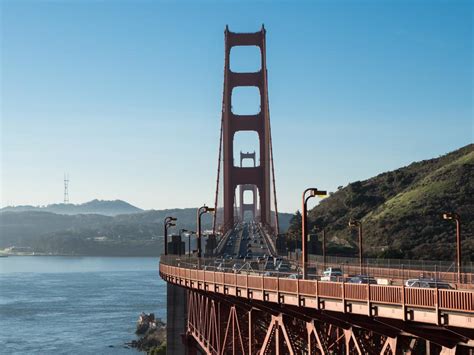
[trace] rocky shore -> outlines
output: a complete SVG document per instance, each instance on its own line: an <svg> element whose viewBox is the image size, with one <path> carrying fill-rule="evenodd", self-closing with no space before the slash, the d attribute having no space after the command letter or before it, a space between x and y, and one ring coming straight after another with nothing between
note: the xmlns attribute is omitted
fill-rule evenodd
<svg viewBox="0 0 474 355"><path fill-rule="evenodd" d="M128 346L134 348L152 355L166 355L166 324L159 319L155 317L153 313L148 314L142 313L137 320L136 333L139 337L138 341L137 339L125 344Z"/></svg>

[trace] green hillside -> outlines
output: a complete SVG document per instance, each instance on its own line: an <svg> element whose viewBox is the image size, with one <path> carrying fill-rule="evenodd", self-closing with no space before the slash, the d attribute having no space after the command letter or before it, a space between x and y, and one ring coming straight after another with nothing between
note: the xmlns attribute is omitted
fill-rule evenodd
<svg viewBox="0 0 474 355"><path fill-rule="evenodd" d="M356 253L356 232L348 229L347 224L351 217L362 221L364 233L364 245L367 255L375 257L399 257L417 259L453 260L455 253L455 224L441 219L442 212L456 212L461 216L462 224L463 254L465 260L474 260L474 145L471 144L441 157L414 163L408 166L389 172L383 173L368 180L354 182L334 193L309 212L309 229L315 231L319 228L325 228L333 252L347 254ZM300 226L294 222L289 231L290 238L299 237Z"/></svg>

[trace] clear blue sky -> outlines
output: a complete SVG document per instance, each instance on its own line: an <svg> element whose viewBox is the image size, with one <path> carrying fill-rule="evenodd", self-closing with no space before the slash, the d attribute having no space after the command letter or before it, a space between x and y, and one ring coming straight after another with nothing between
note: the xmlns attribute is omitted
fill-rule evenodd
<svg viewBox="0 0 474 355"><path fill-rule="evenodd" d="M269 73L269 91L278 195L280 210L292 212L299 208L301 191L310 185L330 189L417 161L441 155L473 141L473 1L272 1L250 2L225 1L183 2L161 1L29 1L1 0L1 204L46 204L62 201L64 171L70 174L70 200L75 204L93 199L122 199L143 208L190 207L213 202L214 195L223 82L224 28L227 23L232 31L256 32L264 22L267 31L267 62ZM239 138L236 150L253 150L248 140ZM243 67L252 65L251 53L237 57ZM251 106L252 98L243 96L242 107Z"/></svg>

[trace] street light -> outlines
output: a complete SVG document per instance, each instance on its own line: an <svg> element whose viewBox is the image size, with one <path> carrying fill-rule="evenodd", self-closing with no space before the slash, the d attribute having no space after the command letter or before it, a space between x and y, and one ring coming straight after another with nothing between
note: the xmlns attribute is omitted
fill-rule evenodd
<svg viewBox="0 0 474 355"><path fill-rule="evenodd" d="M307 267L306 265L308 261L307 238L307 202L310 198L318 196L326 196L328 192L320 190L316 188L308 188L303 192L302 199L302 229L302 255L303 279L307 279ZM305 195L309 192L308 196Z"/></svg>
<svg viewBox="0 0 474 355"><path fill-rule="evenodd" d="M360 274L362 274L363 256L362 236L362 223L358 220L356 220L350 219L348 225L351 228L358 228L359 251L359 260L360 270Z"/></svg>
<svg viewBox="0 0 474 355"><path fill-rule="evenodd" d="M213 212L214 212L214 208L207 207L206 205L203 206L197 209L197 233L198 243L197 241L198 247L198 258L201 258L202 253L201 240L201 216L206 213Z"/></svg>
<svg viewBox="0 0 474 355"><path fill-rule="evenodd" d="M461 258L462 260L461 245L460 216L456 213L443 213L443 215L442 216L444 220L455 220L456 224L456 233L457 255L457 274L458 282L461 282Z"/></svg>
<svg viewBox="0 0 474 355"><path fill-rule="evenodd" d="M196 234L196 232L185 229L181 229L180 232L180 237L183 233L187 233L188 235L188 256L191 256L191 236L192 234Z"/></svg>
<svg viewBox="0 0 474 355"><path fill-rule="evenodd" d="M172 227L176 225L174 222L178 219L177 218L169 216L164 219L164 252L166 256L168 253L168 227Z"/></svg>
<svg viewBox="0 0 474 355"><path fill-rule="evenodd" d="M324 227L322 230L322 244L323 262L323 269L327 268L326 267L326 232Z"/></svg>

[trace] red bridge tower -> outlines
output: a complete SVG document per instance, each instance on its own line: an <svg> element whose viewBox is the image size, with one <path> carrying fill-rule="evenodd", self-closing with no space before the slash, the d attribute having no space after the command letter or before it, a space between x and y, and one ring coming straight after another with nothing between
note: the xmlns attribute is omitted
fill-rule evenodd
<svg viewBox="0 0 474 355"><path fill-rule="evenodd" d="M266 59L265 30L263 25L261 31L254 33L232 33L226 26L225 35L225 58L224 91L222 114L223 136L222 134L224 175L224 230L232 228L234 224L234 213L235 193L237 186L255 185L258 191L258 208L261 222L266 226L271 226L271 213L270 198L271 194L270 177L272 167L271 158L271 144L268 97ZM259 139L259 149L260 165L252 167L234 166L234 158L233 143L235 133L240 131L252 131L257 132ZM261 69L257 72L236 73L230 70L230 54L233 46L256 46L260 48L261 58ZM249 86L258 87L260 94L260 112L255 115L238 115L232 112L232 95L234 88L243 86Z"/></svg>

